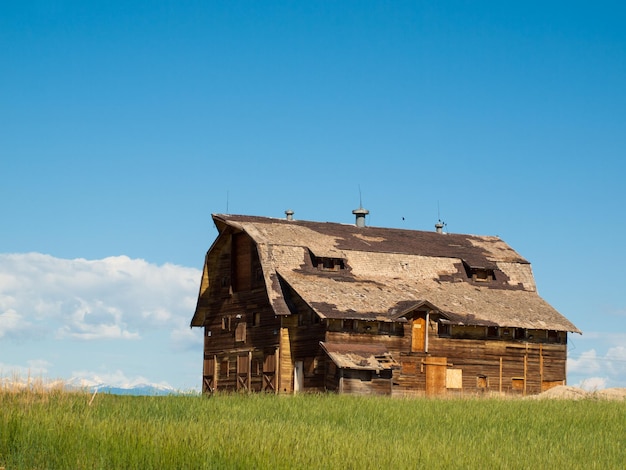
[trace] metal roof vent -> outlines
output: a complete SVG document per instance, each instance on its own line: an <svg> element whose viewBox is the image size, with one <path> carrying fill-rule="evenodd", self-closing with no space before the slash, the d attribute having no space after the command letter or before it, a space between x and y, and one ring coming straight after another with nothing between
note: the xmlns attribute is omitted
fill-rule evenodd
<svg viewBox="0 0 626 470"><path fill-rule="evenodd" d="M370 213L369 212L368 210L361 207L358 209L356 209L351 212L357 217L355 222L357 227L365 227L365 216Z"/></svg>
<svg viewBox="0 0 626 470"><path fill-rule="evenodd" d="M286 218L288 221L292 221L293 219L294 211L290 209L289 209L285 211L286 217Z"/></svg>
<svg viewBox="0 0 626 470"><path fill-rule="evenodd" d="M443 234L443 229L445 225L440 219L435 225L436 232L442 234Z"/></svg>

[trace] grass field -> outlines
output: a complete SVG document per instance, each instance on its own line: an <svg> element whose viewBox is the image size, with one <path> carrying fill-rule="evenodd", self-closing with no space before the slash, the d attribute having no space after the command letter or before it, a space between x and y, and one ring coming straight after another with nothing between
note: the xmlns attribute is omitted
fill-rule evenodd
<svg viewBox="0 0 626 470"><path fill-rule="evenodd" d="M10 469L252 469L288 469L327 468L350 469L483 468L514 469L573 468L623 469L626 461L626 402L550 400L459 399L453 400L405 399L327 395L276 396L270 395L220 395L209 398L196 396L142 397L69 393L58 390L39 392L0 392L0 467Z"/></svg>

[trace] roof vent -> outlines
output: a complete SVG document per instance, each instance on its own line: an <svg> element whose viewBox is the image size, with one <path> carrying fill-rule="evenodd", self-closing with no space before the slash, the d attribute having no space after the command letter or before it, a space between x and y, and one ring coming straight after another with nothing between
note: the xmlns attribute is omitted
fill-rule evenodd
<svg viewBox="0 0 626 470"><path fill-rule="evenodd" d="M358 209L356 209L351 212L357 217L355 222L357 227L365 227L365 216L370 213L369 212L368 210L361 207Z"/></svg>
<svg viewBox="0 0 626 470"><path fill-rule="evenodd" d="M436 232L441 234L443 233L443 229L445 225L440 219L435 225L436 231Z"/></svg>
<svg viewBox="0 0 626 470"><path fill-rule="evenodd" d="M288 221L292 221L293 219L294 211L290 209L289 209L285 211L286 217L286 218Z"/></svg>

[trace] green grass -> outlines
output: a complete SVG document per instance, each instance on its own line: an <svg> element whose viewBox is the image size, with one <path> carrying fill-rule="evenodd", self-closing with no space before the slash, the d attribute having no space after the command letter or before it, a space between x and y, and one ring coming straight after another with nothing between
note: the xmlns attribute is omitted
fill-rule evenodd
<svg viewBox="0 0 626 470"><path fill-rule="evenodd" d="M451 400L404 399L326 395L276 396L266 395L220 395L209 398L196 396L144 397L97 395L90 406L91 395L58 391L43 393L24 392L0 392L0 465L10 469L108 469L117 468L158 469L233 468L250 469L339 468L344 469L487 468L510 469L547 468L622 469L626 460L626 402L599 401L465 399Z"/></svg>

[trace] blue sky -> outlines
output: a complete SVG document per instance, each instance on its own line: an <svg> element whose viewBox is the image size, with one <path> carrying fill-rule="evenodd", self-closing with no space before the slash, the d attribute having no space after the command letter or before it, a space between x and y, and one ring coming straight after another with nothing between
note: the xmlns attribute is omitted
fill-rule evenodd
<svg viewBox="0 0 626 470"><path fill-rule="evenodd" d="M127 384L143 382L167 384L180 389L200 387L202 332L187 328L195 306L204 254L217 234L209 214L224 212L282 217L288 207L301 219L351 223L360 199L370 212L368 225L431 230L440 216L450 232L500 236L532 263L539 293L585 333L570 336L569 383L595 387L626 386L626 306L622 277L626 256L620 246L626 237L624 174L626 159L626 8L619 2L293 2L127 1L29 1L0 3L0 375L15 374Z"/></svg>

